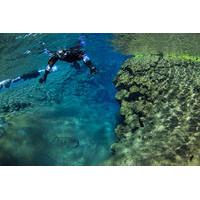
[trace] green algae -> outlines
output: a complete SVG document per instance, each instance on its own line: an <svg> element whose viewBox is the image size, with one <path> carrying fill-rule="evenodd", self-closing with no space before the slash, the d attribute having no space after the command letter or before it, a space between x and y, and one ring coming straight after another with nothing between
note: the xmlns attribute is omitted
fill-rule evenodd
<svg viewBox="0 0 200 200"><path fill-rule="evenodd" d="M200 62L200 57L198 56L193 56L188 54L184 54L180 55L170 53L170 54L165 55L166 58L170 60L175 61L175 60L178 61L183 61L181 60L196 62ZM135 59L140 59L145 57L145 54L137 54L137 52L134 56Z"/></svg>
<svg viewBox="0 0 200 200"><path fill-rule="evenodd" d="M166 56L156 55L140 55L129 59L123 64L114 81L117 89L116 99L120 102L121 106L120 113L122 117L122 122L117 126L115 131L118 138L118 141L112 145L112 149L113 155L107 164L114 165L200 165L200 106L200 98L199 94L200 90L200 67L199 58L191 56L170 54Z"/></svg>

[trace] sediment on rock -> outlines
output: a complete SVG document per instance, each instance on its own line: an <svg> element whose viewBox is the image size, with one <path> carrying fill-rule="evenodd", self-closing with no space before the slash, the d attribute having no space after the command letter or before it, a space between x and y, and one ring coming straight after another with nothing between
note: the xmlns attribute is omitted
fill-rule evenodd
<svg viewBox="0 0 200 200"><path fill-rule="evenodd" d="M121 105L120 111L123 121L116 127L115 131L119 141L112 145L112 149L113 155L109 164L116 165L200 165L200 97L199 93L200 89L200 63L191 61L177 60L176 61L170 60L160 55L150 55L139 59L131 58L124 63L113 82L118 90L116 98Z"/></svg>

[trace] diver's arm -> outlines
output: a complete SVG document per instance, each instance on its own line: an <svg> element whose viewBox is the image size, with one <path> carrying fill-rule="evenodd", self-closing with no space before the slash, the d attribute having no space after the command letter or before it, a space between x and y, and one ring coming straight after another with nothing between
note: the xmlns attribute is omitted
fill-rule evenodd
<svg viewBox="0 0 200 200"><path fill-rule="evenodd" d="M84 54L82 58L82 59L86 66L90 69L90 73L93 74L95 74L97 71L96 67L95 67L89 57L85 54Z"/></svg>
<svg viewBox="0 0 200 200"><path fill-rule="evenodd" d="M50 73L53 66L58 60L59 58L57 54L56 54L50 58L48 62L48 64L45 70L44 74L39 80L40 83L44 83L46 80L49 73Z"/></svg>

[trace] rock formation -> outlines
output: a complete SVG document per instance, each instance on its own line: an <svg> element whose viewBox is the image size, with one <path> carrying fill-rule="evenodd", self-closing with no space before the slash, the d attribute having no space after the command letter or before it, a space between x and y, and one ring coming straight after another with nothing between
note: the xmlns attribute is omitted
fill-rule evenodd
<svg viewBox="0 0 200 200"><path fill-rule="evenodd" d="M117 75L114 83L118 91L115 98L120 102L121 106L120 113L122 117L121 122L115 130L118 140L112 147L113 156L109 162L112 165L200 165L200 121L200 63L193 60L173 59L169 57L165 57L161 54L153 55L136 58L131 58L124 63Z"/></svg>

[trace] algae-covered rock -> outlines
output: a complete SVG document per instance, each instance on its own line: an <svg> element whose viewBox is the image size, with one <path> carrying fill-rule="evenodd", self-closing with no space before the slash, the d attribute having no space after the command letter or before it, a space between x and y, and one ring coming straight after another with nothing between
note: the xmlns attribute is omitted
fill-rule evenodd
<svg viewBox="0 0 200 200"><path fill-rule="evenodd" d="M131 58L125 62L115 78L114 82L118 90L116 97L121 105L120 112L122 116L122 121L115 130L118 140L112 147L113 156L108 163L114 165L200 165L200 94L200 63L188 60L174 60L162 55L152 55L139 58Z"/></svg>

